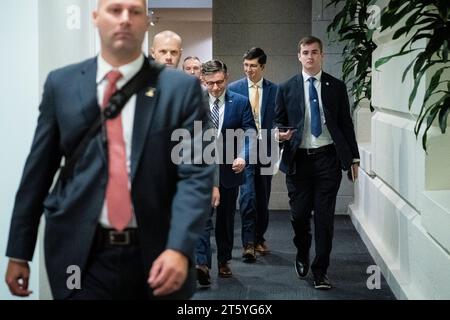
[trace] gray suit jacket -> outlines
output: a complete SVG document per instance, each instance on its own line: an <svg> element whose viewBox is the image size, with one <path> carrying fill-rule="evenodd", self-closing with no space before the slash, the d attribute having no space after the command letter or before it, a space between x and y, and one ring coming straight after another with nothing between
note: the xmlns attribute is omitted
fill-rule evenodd
<svg viewBox="0 0 450 320"><path fill-rule="evenodd" d="M29 260L33 257L40 217L44 213L46 218L45 239L45 251L46 265L53 296L57 299L66 298L70 293L66 286L67 268L73 264L84 270L104 202L107 179L107 155L99 134L89 142L85 151L75 166L73 177L64 183L58 179L53 189L48 193L62 157L68 155L75 147L98 113L96 77L97 64L95 58L51 72L46 80L35 137L24 170L23 175L17 194L12 219L6 256ZM184 128L192 131L196 120L207 122L208 110L203 102L200 85L197 79L173 70L166 69L161 72L153 98L146 95L148 87L137 93L135 116L132 141L131 168L131 191L142 251L142 266L147 273L152 263L163 250L170 248L181 251L193 261L195 244L209 213L214 166L189 164L175 165L171 160L171 151L176 142L170 140L173 129ZM187 281L171 298L188 298L193 294L195 282L194 270L192 266Z"/></svg>

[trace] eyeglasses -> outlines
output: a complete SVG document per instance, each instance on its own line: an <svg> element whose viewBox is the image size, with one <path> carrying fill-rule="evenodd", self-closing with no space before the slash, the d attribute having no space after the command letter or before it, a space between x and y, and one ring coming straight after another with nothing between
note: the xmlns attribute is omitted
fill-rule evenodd
<svg viewBox="0 0 450 320"><path fill-rule="evenodd" d="M212 87L216 84L219 87L223 85L224 85L225 81L226 80L219 80L217 81L209 81L205 82L208 87Z"/></svg>

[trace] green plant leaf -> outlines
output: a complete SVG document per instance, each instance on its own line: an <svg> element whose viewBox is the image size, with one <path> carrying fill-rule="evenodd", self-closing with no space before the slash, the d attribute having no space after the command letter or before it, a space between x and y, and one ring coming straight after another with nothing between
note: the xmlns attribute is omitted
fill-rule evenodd
<svg viewBox="0 0 450 320"><path fill-rule="evenodd" d="M402 56L409 53L420 49L412 49L406 51L397 53L386 57L380 58L375 62L375 66L376 70L377 68L391 60L392 58Z"/></svg>
<svg viewBox="0 0 450 320"><path fill-rule="evenodd" d="M404 34L406 35L411 29L411 26L409 25L407 25L397 30L394 34L392 38L393 40L397 39Z"/></svg>
<svg viewBox="0 0 450 320"><path fill-rule="evenodd" d="M446 101L447 101L447 105L445 105L445 101L443 107L440 109L439 114L439 124L442 134L444 134L446 133L447 123L448 116L450 112L450 97L448 97Z"/></svg>
<svg viewBox="0 0 450 320"><path fill-rule="evenodd" d="M440 83L440 78L442 74L446 68L441 68L435 72L430 81L430 83L428 87L424 96L424 100L423 104L425 104L428 100L433 94L433 93L437 87L441 82Z"/></svg>
<svg viewBox="0 0 450 320"><path fill-rule="evenodd" d="M415 61L413 59L413 62L412 60L404 71L402 77L402 82L404 82L407 74L411 68L414 64Z"/></svg>
<svg viewBox="0 0 450 320"><path fill-rule="evenodd" d="M429 130L426 130L422 137L422 146L425 152L427 153L427 131ZM417 134L416 135L417 137Z"/></svg>
<svg viewBox="0 0 450 320"><path fill-rule="evenodd" d="M446 40L448 39L444 40L443 47L443 51L442 49L443 54L442 56L444 61L446 62L449 61L448 58L449 51L448 44L448 40Z"/></svg>

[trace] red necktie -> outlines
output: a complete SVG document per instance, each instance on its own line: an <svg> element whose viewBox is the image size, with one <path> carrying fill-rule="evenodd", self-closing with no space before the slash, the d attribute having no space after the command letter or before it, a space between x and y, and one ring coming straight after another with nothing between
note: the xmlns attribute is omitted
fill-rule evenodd
<svg viewBox="0 0 450 320"><path fill-rule="evenodd" d="M125 229L128 225L132 216L131 196L128 186L129 181L126 160L126 151L122 125L121 114L115 118L107 120L106 127L108 146L108 180L106 192L106 197L108 217L110 223L116 230L121 231ZM104 108L108 105L108 101L117 89L115 84L122 76L121 72L112 70L106 75L108 82L104 95L102 107Z"/></svg>

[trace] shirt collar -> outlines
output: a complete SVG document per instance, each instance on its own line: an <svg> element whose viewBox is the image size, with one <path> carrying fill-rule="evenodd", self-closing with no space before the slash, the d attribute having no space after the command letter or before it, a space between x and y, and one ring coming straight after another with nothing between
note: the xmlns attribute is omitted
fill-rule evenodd
<svg viewBox="0 0 450 320"><path fill-rule="evenodd" d="M142 54L136 59L129 63L116 68L112 66L102 58L101 53L97 57L97 67L98 65L96 81L98 84L103 81L108 73L113 70L118 70L122 75L122 77L117 84L119 87L129 81L141 68L144 62L144 55Z"/></svg>
<svg viewBox="0 0 450 320"><path fill-rule="evenodd" d="M248 83L248 85L250 89L253 85L257 85L260 88L262 88L263 80L265 78L261 78L258 82L254 83L249 79L247 77Z"/></svg>
<svg viewBox="0 0 450 320"><path fill-rule="evenodd" d="M223 94L218 98L220 102L219 105L222 105L223 104L225 100L226 90L225 90ZM217 98L208 93L209 97L209 100L211 106L214 102L215 102Z"/></svg>
<svg viewBox="0 0 450 320"><path fill-rule="evenodd" d="M312 77L312 76L303 71L302 70L302 74L304 82L307 82L310 77ZM322 74L322 70L320 70L317 74L313 76L317 80L320 82Z"/></svg>

